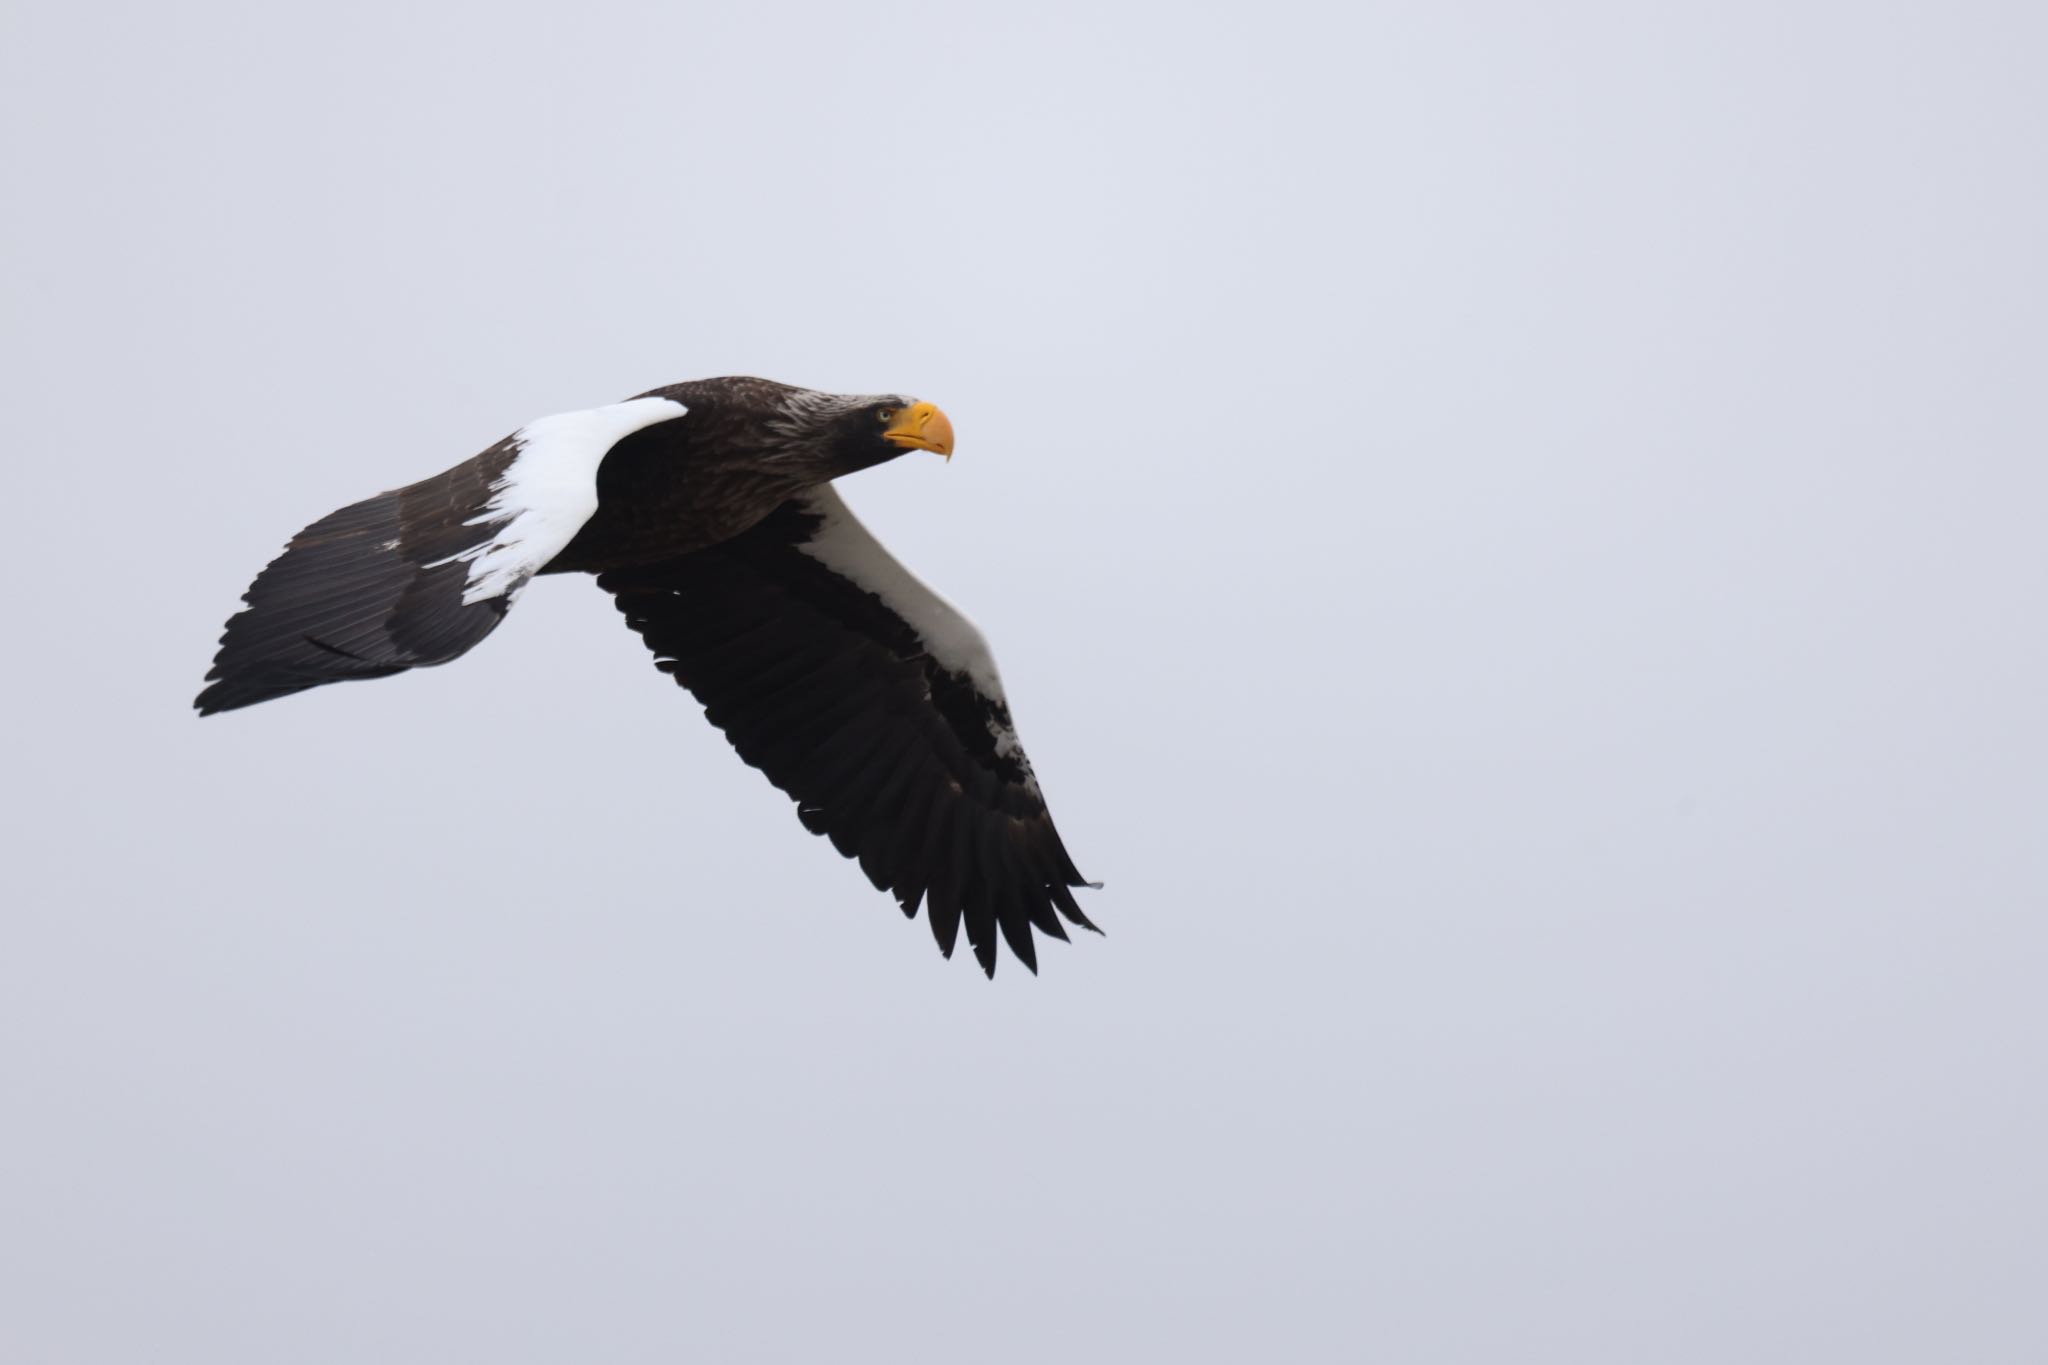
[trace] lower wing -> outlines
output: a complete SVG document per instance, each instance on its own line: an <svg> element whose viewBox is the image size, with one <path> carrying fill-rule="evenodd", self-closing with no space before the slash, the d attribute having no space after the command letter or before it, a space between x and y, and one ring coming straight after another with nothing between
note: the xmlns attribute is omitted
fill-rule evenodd
<svg viewBox="0 0 2048 1365"><path fill-rule="evenodd" d="M784 504L759 525L727 543L654 565L604 573L598 579L668 673L699 700L742 758L795 800L804 826L827 837L912 917L922 902L939 948L950 957L963 922L977 962L993 976L999 935L1028 968L1037 969L1032 929L1065 940L1062 920L1094 930L1071 892L1085 883L1060 839L1016 732L987 643L971 622L889 555L828 485Z"/></svg>

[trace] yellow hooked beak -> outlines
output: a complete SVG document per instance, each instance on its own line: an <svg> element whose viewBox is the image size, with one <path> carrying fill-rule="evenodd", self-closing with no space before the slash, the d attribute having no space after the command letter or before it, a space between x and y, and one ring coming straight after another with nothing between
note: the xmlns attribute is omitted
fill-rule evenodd
<svg viewBox="0 0 2048 1365"><path fill-rule="evenodd" d="M918 402L901 410L883 433L885 439L906 449L921 449L936 452L949 460L954 447L954 433L949 418L935 405L928 402Z"/></svg>

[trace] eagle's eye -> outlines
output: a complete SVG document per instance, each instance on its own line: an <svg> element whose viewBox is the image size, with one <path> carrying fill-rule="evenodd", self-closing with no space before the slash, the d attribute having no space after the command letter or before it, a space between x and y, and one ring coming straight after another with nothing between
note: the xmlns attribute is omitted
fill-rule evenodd
<svg viewBox="0 0 2048 1365"><path fill-rule="evenodd" d="M897 415L897 410L887 407L878 410L876 414L877 420L885 424L894 420Z"/></svg>

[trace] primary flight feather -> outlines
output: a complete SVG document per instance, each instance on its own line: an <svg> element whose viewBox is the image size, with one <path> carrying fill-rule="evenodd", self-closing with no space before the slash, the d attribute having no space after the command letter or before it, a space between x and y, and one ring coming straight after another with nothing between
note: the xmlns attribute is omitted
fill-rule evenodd
<svg viewBox="0 0 2048 1365"><path fill-rule="evenodd" d="M624 402L540 419L448 471L341 509L303 529L250 586L194 705L205 716L334 682L379 677L458 658L489 633L535 574L592 573L668 673L691 692L742 757L795 800L804 827L826 836L912 917L922 905L940 950L950 957L962 927L979 965L993 976L999 936L1035 972L1034 930L1065 940L1063 921L1094 930L1072 894L1086 883L1062 844L1016 732L987 641L965 616L900 565L851 513L830 480L920 449L951 457L952 424L935 405L900 396L827 394L751 377L672 384Z"/></svg>

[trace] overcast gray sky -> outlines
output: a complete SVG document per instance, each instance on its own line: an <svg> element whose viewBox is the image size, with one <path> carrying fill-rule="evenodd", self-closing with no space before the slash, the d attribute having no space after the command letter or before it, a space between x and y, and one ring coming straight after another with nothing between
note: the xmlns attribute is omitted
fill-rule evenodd
<svg viewBox="0 0 2048 1365"><path fill-rule="evenodd" d="M0 1014L0 1357L6 1364L731 1361L2035 1362L2048 1357L2048 408L2047 21L2038 5L505 6L14 5L0 37L11 528ZM878 534L985 627L1106 939L1048 948L1042 978L948 961L729 751L586 580L543 580L489 643L453 666L196 721L187 706L247 579L307 520L467 457L531 417L732 372L937 400L959 428L958 459L905 459L843 486Z"/></svg>

